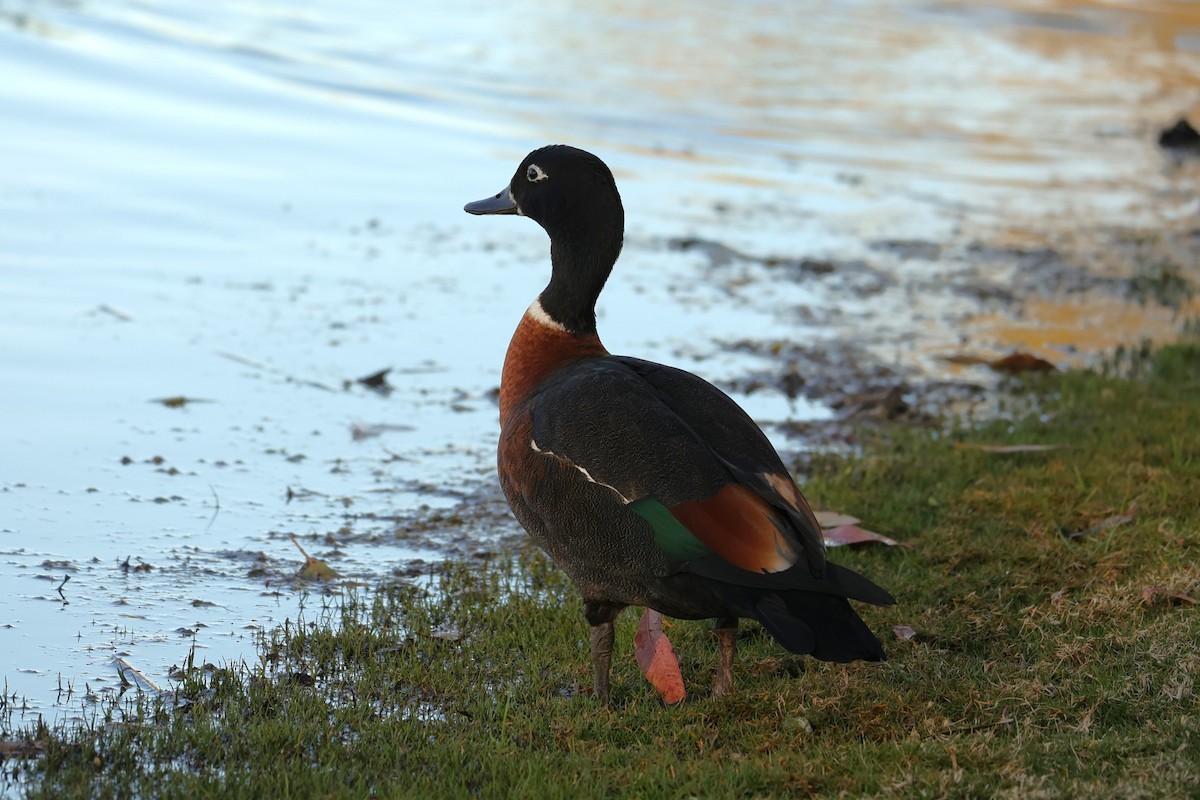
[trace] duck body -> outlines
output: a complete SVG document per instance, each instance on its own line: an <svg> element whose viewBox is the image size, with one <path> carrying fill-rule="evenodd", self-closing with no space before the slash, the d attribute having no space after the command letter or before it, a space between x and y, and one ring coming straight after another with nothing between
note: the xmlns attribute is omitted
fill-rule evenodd
<svg viewBox="0 0 1200 800"><path fill-rule="evenodd" d="M624 215L612 175L598 157L562 145L539 149L527 156L505 191L465 208L472 213L520 213L539 221L551 236L552 281L524 314L509 346L501 379L498 466L501 486L518 521L580 590L589 624L598 698L607 703L614 620L627 605L643 606L680 619L716 619L720 651L714 693L730 690L737 618L756 618L787 649L830 661L882 660L885 656L877 640L847 602L847 597L881 605L894 602L891 595L865 578L826 560L820 527L772 445L751 418L727 394L687 371L607 352L595 331L594 304L620 251Z"/></svg>

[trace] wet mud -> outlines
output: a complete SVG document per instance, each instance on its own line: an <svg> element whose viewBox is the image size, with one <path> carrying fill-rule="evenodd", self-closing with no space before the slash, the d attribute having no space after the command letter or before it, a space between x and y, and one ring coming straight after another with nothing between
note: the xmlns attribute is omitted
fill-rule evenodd
<svg viewBox="0 0 1200 800"><path fill-rule="evenodd" d="M777 393L791 400L803 398L833 409L829 420L779 420L774 428L794 439L791 446L800 448L854 442L856 427L876 420L923 425L939 425L964 415L987 416L1003 381L1022 371L1098 366L1118 348L1168 340L1200 314L1196 291L1200 281L1200 228L1185 223L1174 229L1147 231L1110 230L1099 233L1102 244L1072 241L1036 247L912 240L871 241L870 250L900 259L928 262L943 277L935 287L967 299L978 311L937 321L952 326L964 347L948 349L931 359L886 359L876 347L864 346L829 317L800 306L790 311L838 333L818 343L774 338L742 338L715 343L725 351L752 356L764 365L719 382L734 395ZM727 281L733 293L741 281L729 274L737 264L754 263L778 274L781 280L837 282L839 295L864 302L886 290L915 294L936 289L923 277L909 280L871 262L871 257L841 261L746 253L717 241L690 238L670 240L670 248L704 254L709 281ZM1053 327L1061 318L1066 324L1061 336ZM953 263L953 268L936 268L943 258Z"/></svg>

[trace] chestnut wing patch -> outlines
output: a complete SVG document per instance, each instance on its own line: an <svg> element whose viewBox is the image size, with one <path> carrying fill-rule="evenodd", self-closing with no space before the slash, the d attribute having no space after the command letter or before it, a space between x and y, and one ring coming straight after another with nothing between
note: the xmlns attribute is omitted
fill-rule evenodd
<svg viewBox="0 0 1200 800"><path fill-rule="evenodd" d="M797 559L796 551L782 533L770 507L746 487L736 484L727 484L714 496L705 500L686 502L669 509L651 496L630 503L630 509L644 518L653 527L656 544L673 559L688 561L715 554L734 566L752 572L781 572L793 566Z"/></svg>

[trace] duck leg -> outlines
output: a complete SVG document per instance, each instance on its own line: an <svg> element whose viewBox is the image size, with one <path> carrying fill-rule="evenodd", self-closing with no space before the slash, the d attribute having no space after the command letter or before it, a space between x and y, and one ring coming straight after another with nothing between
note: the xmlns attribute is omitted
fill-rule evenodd
<svg viewBox="0 0 1200 800"><path fill-rule="evenodd" d="M585 616L591 625L590 636L590 647L594 670L595 680L594 695L601 704L610 705L610 669L615 637L615 629L614 622L622 607L603 603L587 602L585 606Z"/></svg>
<svg viewBox="0 0 1200 800"><path fill-rule="evenodd" d="M615 636L614 623L608 622L592 627L590 633L590 644L595 676L595 684L594 693L596 698L601 704L608 705L610 701L609 675L611 664L611 659Z"/></svg>
<svg viewBox="0 0 1200 800"><path fill-rule="evenodd" d="M715 630L718 641L718 660L716 676L713 688L713 696L717 697L727 694L732 688L732 681L733 663L736 650L736 640L738 621L737 616L727 618L718 618L715 622Z"/></svg>

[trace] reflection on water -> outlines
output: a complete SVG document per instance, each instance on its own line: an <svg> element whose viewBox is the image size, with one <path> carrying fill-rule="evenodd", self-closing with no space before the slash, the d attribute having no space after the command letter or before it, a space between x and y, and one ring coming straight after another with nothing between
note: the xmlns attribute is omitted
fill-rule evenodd
<svg viewBox="0 0 1200 800"><path fill-rule="evenodd" d="M291 533L349 577L372 584L423 559L486 550L515 530L491 490L496 386L508 330L545 279L546 240L520 220L466 220L461 204L495 190L529 148L563 140L599 151L615 169L628 208L629 242L598 313L610 349L682 364L728 386L770 367L747 342L796 342L795 352L852 347L907 375L939 376L946 365L934 357L962 346L1001 353L1018 346L1073 359L1139 335L1168 336L1196 304L1174 311L1115 300L1140 255L1111 245L1119 230L1164 230L1159 257L1186 280L1200 279L1194 246L1196 161L1165 159L1153 143L1157 128L1200 109L1200 9L1194 3L1057 0L690 3L684 8L637 0L601 3L452 1L415 13L375 0L65 2L0 0L0 70L2 80L0 364L13 389L0 395L0 417L14 421L0 475L0 672L37 714L49 709L58 677L110 692L118 683L109 659L118 654L158 678L195 648L210 661L244 656L254 627L296 614ZM768 425L830 414L821 402L764 390L738 399ZM354 381L389 365L392 394L384 396ZM740 256L714 260L720 250L671 246L687 236L720 244ZM205 401L173 409L151 400L178 395ZM471 526L438 522L465 513Z"/></svg>

